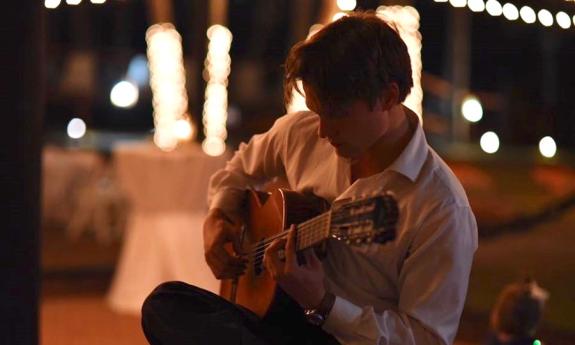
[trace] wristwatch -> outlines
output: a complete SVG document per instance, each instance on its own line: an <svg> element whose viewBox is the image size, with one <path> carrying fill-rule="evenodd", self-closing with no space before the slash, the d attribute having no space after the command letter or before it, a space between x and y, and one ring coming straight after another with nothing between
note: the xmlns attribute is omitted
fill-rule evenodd
<svg viewBox="0 0 575 345"><path fill-rule="evenodd" d="M313 325L317 326L321 326L325 321L331 310L335 302L336 296L330 292L326 292L320 303L316 308L308 309L304 309L304 314L307 321Z"/></svg>

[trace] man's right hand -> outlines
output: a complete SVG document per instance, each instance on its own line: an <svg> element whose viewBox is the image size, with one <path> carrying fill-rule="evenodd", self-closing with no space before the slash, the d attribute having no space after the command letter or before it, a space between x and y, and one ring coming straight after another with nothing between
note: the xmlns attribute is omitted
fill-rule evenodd
<svg viewBox="0 0 575 345"><path fill-rule="evenodd" d="M224 247L225 244L231 242L235 253L241 253L240 237L242 224L238 221L235 221L225 215L221 210L216 208L209 211L203 226L204 248L206 261L217 279L227 279L234 278L240 275L245 271L247 260L239 255L229 253Z"/></svg>

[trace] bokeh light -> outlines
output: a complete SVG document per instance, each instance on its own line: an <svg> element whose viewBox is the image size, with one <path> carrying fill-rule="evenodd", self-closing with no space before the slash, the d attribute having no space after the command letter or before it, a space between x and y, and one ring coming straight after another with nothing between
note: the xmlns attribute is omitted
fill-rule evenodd
<svg viewBox="0 0 575 345"><path fill-rule="evenodd" d="M69 122L67 126L67 133L70 138L77 139L81 138L85 135L86 131L86 125L84 121L82 119L78 118L74 118L69 121Z"/></svg>
<svg viewBox="0 0 575 345"><path fill-rule="evenodd" d="M557 149L556 143L555 142L553 138L549 136L546 136L540 140L539 145L539 150L540 152L544 157L551 158L555 156Z"/></svg>
<svg viewBox="0 0 575 345"><path fill-rule="evenodd" d="M149 62L150 76L150 85L153 96L152 103L154 111L154 121L155 127L154 142L161 150L170 151L176 148L183 139L179 136L176 123L180 120L187 118L188 106L185 71L183 62L182 39L172 23L163 23L150 26L146 32L147 52L147 58ZM190 133L195 134L193 127Z"/></svg>
<svg viewBox="0 0 575 345"><path fill-rule="evenodd" d="M454 7L459 8L465 7L467 4L467 0L449 0L450 4Z"/></svg>
<svg viewBox="0 0 575 345"><path fill-rule="evenodd" d="M337 0L337 5L341 11L353 11L357 5L356 0Z"/></svg>
<svg viewBox="0 0 575 345"><path fill-rule="evenodd" d="M544 9L543 9L539 11L537 15L538 18L540 23L544 26L549 27L553 25L553 16L548 10Z"/></svg>
<svg viewBox="0 0 575 345"><path fill-rule="evenodd" d="M44 2L44 6L49 9L54 9L58 7L60 5L61 1L62 0L45 0Z"/></svg>
<svg viewBox="0 0 575 345"><path fill-rule="evenodd" d="M202 144L202 148L206 154L213 156L217 156L225 153L225 141L227 136L228 93L227 89L228 79L231 69L231 58L229 53L233 37L229 29L222 25L214 25L207 29L207 36L209 40L207 56L204 64L205 68L203 74L207 84L205 91L205 99L203 109L203 120L205 138Z"/></svg>
<svg viewBox="0 0 575 345"><path fill-rule="evenodd" d="M474 96L467 96L463 101L462 105L462 109L461 109L463 117L467 120L474 123L480 121L483 116L483 109L480 101Z"/></svg>
<svg viewBox="0 0 575 345"><path fill-rule="evenodd" d="M128 108L132 107L137 103L139 96L139 91L136 85L128 81L121 81L116 84L112 89L110 95L110 99L113 105L123 108Z"/></svg>
<svg viewBox="0 0 575 345"><path fill-rule="evenodd" d="M500 143L497 134L491 131L488 131L481 136L480 141L480 145L482 150L487 153L492 154L498 151Z"/></svg>
<svg viewBox="0 0 575 345"><path fill-rule="evenodd" d="M76 5L80 4L82 0L66 0L66 3L69 5Z"/></svg>
<svg viewBox="0 0 575 345"><path fill-rule="evenodd" d="M510 3L506 3L502 8L503 14L505 18L511 21L517 20L519 17L519 12L516 6Z"/></svg>
<svg viewBox="0 0 575 345"><path fill-rule="evenodd" d="M418 11L412 6L382 6L378 7L376 11L377 15L388 22L392 23L397 29L401 37L407 46L411 62L413 85L410 93L406 98L403 104L416 113L422 121L422 112L423 90L421 85L422 63L421 51L422 47L422 37L419 30L420 24L420 16Z"/></svg>
<svg viewBox="0 0 575 345"><path fill-rule="evenodd" d="M536 22L537 18L535 11L530 7L528 6L523 6L520 10L520 16L523 21L528 24L531 24Z"/></svg>
<svg viewBox="0 0 575 345"><path fill-rule="evenodd" d="M468 6L471 11L476 12L483 12L485 9L485 4L483 0L468 0Z"/></svg>
<svg viewBox="0 0 575 345"><path fill-rule="evenodd" d="M498 16L502 15L503 11L502 6L499 1L495 0L488 0L486 4L486 9L488 13L492 16Z"/></svg>
<svg viewBox="0 0 575 345"><path fill-rule="evenodd" d="M571 26L571 20L568 14L564 12L561 11L557 13L555 18L557 23L561 28L566 29L570 28Z"/></svg>

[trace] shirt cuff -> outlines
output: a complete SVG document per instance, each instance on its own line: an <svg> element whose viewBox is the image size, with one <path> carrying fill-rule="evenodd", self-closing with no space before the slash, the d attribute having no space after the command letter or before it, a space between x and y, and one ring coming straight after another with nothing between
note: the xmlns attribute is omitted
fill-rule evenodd
<svg viewBox="0 0 575 345"><path fill-rule="evenodd" d="M355 324L360 317L363 311L362 308L352 303L341 297L337 296L335 302L322 328L327 332L331 334L341 332L342 329L349 329L350 325Z"/></svg>

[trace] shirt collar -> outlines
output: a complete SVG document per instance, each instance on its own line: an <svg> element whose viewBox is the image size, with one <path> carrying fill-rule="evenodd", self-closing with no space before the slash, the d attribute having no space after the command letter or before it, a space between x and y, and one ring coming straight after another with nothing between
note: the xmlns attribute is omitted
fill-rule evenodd
<svg viewBox="0 0 575 345"><path fill-rule="evenodd" d="M429 150L423 129L419 120L416 114L408 108L404 107L408 121L412 124L416 126L414 133L408 144L399 156L386 170L394 171L405 176L413 182L416 180L427 157Z"/></svg>

